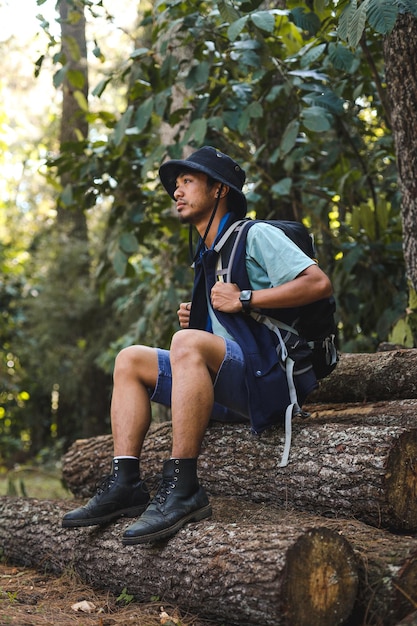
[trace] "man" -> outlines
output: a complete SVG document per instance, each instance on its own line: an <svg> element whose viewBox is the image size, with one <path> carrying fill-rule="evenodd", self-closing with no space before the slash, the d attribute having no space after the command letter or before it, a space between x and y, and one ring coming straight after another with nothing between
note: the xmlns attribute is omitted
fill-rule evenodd
<svg viewBox="0 0 417 626"><path fill-rule="evenodd" d="M283 309L286 316L300 306L330 296L332 289L329 278L278 229L268 224L257 223L248 232L244 265L251 285L242 285L216 280L219 254L212 248L229 226L245 216L247 208L243 188L245 173L234 160L211 147L203 147L186 159L168 161L160 167L160 176L163 186L175 201L179 220L198 229L200 239L195 258L195 279L192 303L181 303L178 314L181 329L173 336L170 351L138 345L123 349L116 358L111 414L114 449L112 473L86 505L66 514L63 519L63 527L79 527L105 523L122 516L134 517L141 514L138 520L125 531L121 541L126 545L156 541L171 536L187 522L201 520L211 515L211 506L197 475L197 461L205 432L211 418L227 420L247 420L256 433L279 421L289 401L288 384L270 331L246 314L252 309L270 310ZM172 406L172 457L164 462L162 480L152 501L140 477L139 462L142 446L151 421L150 401ZM298 396L301 403L317 383L311 367L302 367L296 382ZM308 361L304 345L301 358L303 365Z"/></svg>

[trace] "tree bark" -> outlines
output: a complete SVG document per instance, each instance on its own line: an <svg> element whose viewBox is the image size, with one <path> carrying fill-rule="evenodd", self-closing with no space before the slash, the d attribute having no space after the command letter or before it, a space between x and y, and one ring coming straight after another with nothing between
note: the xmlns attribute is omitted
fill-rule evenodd
<svg viewBox="0 0 417 626"><path fill-rule="evenodd" d="M328 519L249 503L244 505L236 499L213 498L213 518L185 527L169 541L149 546L122 547L119 539L129 522L124 519L110 526L68 531L60 527L61 517L72 504L67 501L45 501L17 498L3 498L0 505L0 544L8 561L31 567L40 567L59 573L70 567L87 583L119 594L124 589L141 601L158 594L164 602L175 603L183 610L199 613L203 617L233 624L260 625L334 626L338 624L392 626L412 611L417 600L417 538L394 536L384 531L371 528L354 520Z"/></svg>
<svg viewBox="0 0 417 626"><path fill-rule="evenodd" d="M80 106L76 96L76 91L81 92L87 103L88 93L88 67L87 62L86 23L83 7L77 6L67 0L61 0L56 4L60 14L63 64L68 68L63 84L62 112L60 130L60 141L61 149L66 143L79 141L79 135L87 140L88 132L88 125L86 113ZM70 210L58 202L57 209L58 226L69 227L72 235L84 241L88 238L86 217L83 208L74 207ZM78 182L71 171L61 173L61 186L74 185ZM78 74L74 85L74 73ZM76 13L78 19L73 19ZM72 12L72 19L68 18Z"/></svg>
<svg viewBox="0 0 417 626"><path fill-rule="evenodd" d="M254 436L246 425L214 424L206 433L199 461L200 477L208 492L214 496L232 496L257 502L266 502L328 516L353 516L373 526L412 531L417 531L417 430L414 426L417 409L417 401L409 400L401 403L383 403L346 408L340 417L331 408L321 416L320 410L307 420L294 419L290 464L283 468L278 465L282 455L284 434L282 428L274 428L260 436ZM112 440L109 435L97 438L76 441L63 458L63 477L71 490L76 496L87 497L92 495L98 482L109 471L112 455ZM152 488L157 482L163 460L169 457L171 444L171 425L167 423L153 428L145 443L141 461L142 473Z"/></svg>
<svg viewBox="0 0 417 626"><path fill-rule="evenodd" d="M366 354L342 354L338 365L331 375L320 382L320 387L309 397L308 402L357 402L417 398L417 349L397 350Z"/></svg>
<svg viewBox="0 0 417 626"><path fill-rule="evenodd" d="M391 104L391 122L396 148L396 152L399 174L399 182L402 198L403 246L407 274L415 291L417 291L417 164L415 139L417 132L417 19L409 13L399 14L393 30L386 38L384 44L384 53L387 88Z"/></svg>

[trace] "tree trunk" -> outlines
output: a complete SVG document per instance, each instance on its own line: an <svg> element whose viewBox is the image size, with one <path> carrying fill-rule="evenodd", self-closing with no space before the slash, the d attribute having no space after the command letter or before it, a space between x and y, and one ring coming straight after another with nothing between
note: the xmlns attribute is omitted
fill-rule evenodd
<svg viewBox="0 0 417 626"><path fill-rule="evenodd" d="M255 437L246 425L214 424L206 433L199 462L200 477L209 493L216 496L233 496L258 502L264 502L330 516L353 516L374 526L381 526L393 529L413 531L417 530L417 430L414 426L417 409L417 401L408 400L401 403L383 403L356 407L356 411L346 408L339 421L337 412L323 410L323 418L319 411L306 420L294 419L290 464L282 469L279 464L283 449L283 429L278 427ZM76 496L88 497L94 493L96 484L109 471L112 455L112 440L109 435L75 442L63 459L63 476L68 486ZM143 476L154 486L161 468L162 461L169 457L171 444L171 424L163 424L151 430L146 440L141 461Z"/></svg>
<svg viewBox="0 0 417 626"><path fill-rule="evenodd" d="M396 151L399 174L399 181L402 199L403 245L407 274L415 291L417 291L417 165L415 139L417 134L417 18L408 13L400 13L393 30L386 38L384 44L384 52L387 88L391 104L391 123L396 147Z"/></svg>
<svg viewBox="0 0 417 626"><path fill-rule="evenodd" d="M86 114L76 97L78 91L87 103L88 93L88 73L86 35L85 33L86 23L83 7L77 7L69 0L59 0L57 4L60 16L63 64L67 69L63 83L62 112L60 130L60 140L61 148L70 142L78 142L82 138L87 139L88 133L88 124ZM87 240L87 223L83 207L72 206L70 211L67 206L58 203L57 212L59 226L68 226L73 236L83 240ZM63 189L67 185L77 184L74 174L69 169L61 174L61 182Z"/></svg>
<svg viewBox="0 0 417 626"><path fill-rule="evenodd" d="M338 624L392 626L413 610L417 597L417 538L391 535L353 520L331 520L254 504L226 498L213 499L213 519L193 524L189 524L170 540L151 546L121 547L120 538L129 521L124 520L107 527L73 530L60 528L61 517L72 505L67 501L57 502L3 497L0 508L0 542L5 557L11 562L47 569L59 573L70 567L87 583L119 594L124 589L141 601L158 594L162 601L176 604L182 609L231 624L260 625L334 626Z"/></svg>
<svg viewBox="0 0 417 626"><path fill-rule="evenodd" d="M417 349L397 350L366 354L342 354L338 365L331 375L320 382L320 387L309 397L308 402L363 402L409 398L417 398Z"/></svg>

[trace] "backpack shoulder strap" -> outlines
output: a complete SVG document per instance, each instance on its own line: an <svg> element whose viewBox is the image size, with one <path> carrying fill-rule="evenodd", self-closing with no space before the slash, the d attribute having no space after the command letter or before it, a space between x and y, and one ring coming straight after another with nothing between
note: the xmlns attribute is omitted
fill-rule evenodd
<svg viewBox="0 0 417 626"><path fill-rule="evenodd" d="M231 282L231 273L239 242L248 230L257 221L250 219L243 219L232 224L226 231L213 248L216 252L221 253L217 269L217 278L222 280L225 282Z"/></svg>

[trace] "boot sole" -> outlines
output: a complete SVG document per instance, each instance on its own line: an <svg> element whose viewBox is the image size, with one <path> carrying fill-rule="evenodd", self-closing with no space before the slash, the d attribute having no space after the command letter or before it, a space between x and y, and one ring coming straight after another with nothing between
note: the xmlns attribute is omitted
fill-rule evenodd
<svg viewBox="0 0 417 626"><path fill-rule="evenodd" d="M169 538L182 528L187 523L200 521L206 518L211 517L212 513L211 505L207 505L201 509L195 511L184 517L174 524L167 528L151 533L134 537L122 537L122 545L133 545L156 542L161 540Z"/></svg>
<svg viewBox="0 0 417 626"><path fill-rule="evenodd" d="M140 516L146 509L149 503L140 506L117 511L111 514L104 516L94 518L82 519L74 519L62 520L62 528L71 528L86 527L98 525L104 525L113 521L121 517L126 517L130 518Z"/></svg>

